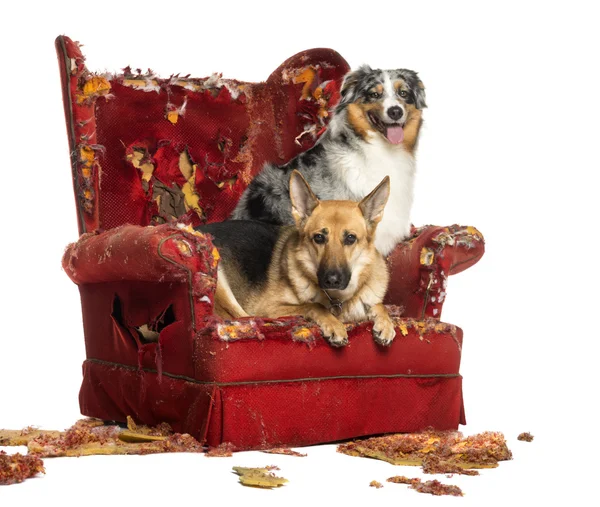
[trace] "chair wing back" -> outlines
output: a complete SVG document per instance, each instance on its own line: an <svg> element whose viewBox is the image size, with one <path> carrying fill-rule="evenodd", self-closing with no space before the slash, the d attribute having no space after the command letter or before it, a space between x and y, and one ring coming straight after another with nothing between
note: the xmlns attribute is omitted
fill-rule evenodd
<svg viewBox="0 0 600 507"><path fill-rule="evenodd" d="M265 82L250 83L224 78L216 74L203 79L177 75L162 79L149 70L145 72L127 67L118 74L101 74L88 71L79 44L64 36L58 36L56 42L62 85L75 195L80 233L110 229L128 223L142 226L167 222L175 218L185 220L195 225L223 220L228 217L246 186L266 162L284 163L314 144L328 122L331 111L339 99L339 90L343 77L349 70L347 62L332 49L311 49L294 55L275 70Z"/></svg>

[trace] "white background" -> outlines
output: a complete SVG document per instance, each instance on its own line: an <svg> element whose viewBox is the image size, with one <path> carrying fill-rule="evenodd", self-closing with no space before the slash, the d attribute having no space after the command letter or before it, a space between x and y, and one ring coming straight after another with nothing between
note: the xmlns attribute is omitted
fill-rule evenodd
<svg viewBox="0 0 600 507"><path fill-rule="evenodd" d="M428 106L418 154L418 178L413 223L476 225L485 234L487 253L475 267L451 279L443 319L462 327L465 333L462 369L468 425L460 429L467 434L490 429L505 432L515 459L477 477L438 477L444 482L462 486L465 498L425 496L391 483L378 491L367 484L397 474L420 476L419 471L337 454L333 445L308 448L306 459L246 452L230 458L209 458L199 455L70 458L46 460L47 476L0 489L0 505L25 505L57 499L64 505L205 505L209 496L223 505L401 505L495 505L556 500L575 505L598 505L586 476L598 447L597 428L598 276L597 259L599 95L597 18L589 2L382 2L277 2L270 6L252 2L108 2L14 2L1 8L1 112L0 207L4 225L1 238L0 427L17 429L30 425L63 430L79 418L78 395L84 351L78 291L60 268L64 247L78 236L54 38L61 33L83 43L89 70L116 71L127 65L152 69L164 77L177 72L202 77L219 70L225 77L259 82L295 52L314 47L336 48L354 68L363 63L386 68L404 67L417 70L426 85ZM276 463L291 483L275 492L242 488L230 471L233 465L262 466ZM517 442L516 436L526 430L536 435L533 443Z"/></svg>

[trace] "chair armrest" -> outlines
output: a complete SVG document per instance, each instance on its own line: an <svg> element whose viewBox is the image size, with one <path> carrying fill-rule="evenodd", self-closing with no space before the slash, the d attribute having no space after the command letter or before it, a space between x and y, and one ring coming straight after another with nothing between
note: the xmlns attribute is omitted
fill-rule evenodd
<svg viewBox="0 0 600 507"><path fill-rule="evenodd" d="M389 304L401 305L405 307L403 316L421 319L428 317L440 318L446 295L447 281L448 276L459 273L476 263L484 255L485 245L483 236L475 227L454 225L448 227L428 226L413 229L413 234L408 240L398 245L388 258L388 263L391 275L390 284L385 302Z"/></svg>
<svg viewBox="0 0 600 507"><path fill-rule="evenodd" d="M209 236L195 231L188 225L168 223L153 227L125 225L102 232L83 234L78 241L68 246L62 260L63 269L79 288L82 304L82 312L87 360L123 364L133 367L170 371L175 374L194 377L195 373L192 357L195 345L194 336L212 320L219 255Z"/></svg>
<svg viewBox="0 0 600 507"><path fill-rule="evenodd" d="M74 283L78 285L108 283L128 281L135 282L176 282L189 284L190 290L193 295L196 312L203 315L212 314L214 293L216 288L217 269L219 255L209 236L195 231L189 226L169 224L165 224L154 227L126 225L98 233L87 233L82 235L77 242L70 244L63 255L62 264L64 270Z"/></svg>
<svg viewBox="0 0 600 507"><path fill-rule="evenodd" d="M219 258L218 252L213 246L209 236L195 231L189 226L164 224L157 226L144 226L125 225L104 232L83 234L77 242L68 245L62 259L63 268L74 283L78 284L110 282L127 280L132 281L185 281L188 273L200 273L216 279L216 269Z"/></svg>

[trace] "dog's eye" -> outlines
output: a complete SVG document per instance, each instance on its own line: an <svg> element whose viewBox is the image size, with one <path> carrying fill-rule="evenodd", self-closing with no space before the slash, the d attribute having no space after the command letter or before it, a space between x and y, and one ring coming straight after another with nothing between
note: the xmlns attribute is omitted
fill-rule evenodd
<svg viewBox="0 0 600 507"><path fill-rule="evenodd" d="M409 95L408 94L405 90L399 90L398 93L399 96L403 98L405 98Z"/></svg>
<svg viewBox="0 0 600 507"><path fill-rule="evenodd" d="M370 92L369 93L369 97L375 99L382 97L380 96L382 95L378 92L376 91L372 91Z"/></svg>
<svg viewBox="0 0 600 507"><path fill-rule="evenodd" d="M317 244L323 244L326 242L326 238L325 235L318 233L313 236L313 241Z"/></svg>
<svg viewBox="0 0 600 507"><path fill-rule="evenodd" d="M344 239L344 244L346 245L350 245L354 244L357 240L357 237L353 234L348 234Z"/></svg>

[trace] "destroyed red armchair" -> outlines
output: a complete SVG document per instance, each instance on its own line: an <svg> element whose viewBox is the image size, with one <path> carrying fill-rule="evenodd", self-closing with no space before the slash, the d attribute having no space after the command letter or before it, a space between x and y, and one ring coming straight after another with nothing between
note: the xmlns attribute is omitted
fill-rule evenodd
<svg viewBox="0 0 600 507"><path fill-rule="evenodd" d="M123 422L128 415L145 424L170 423L176 431L190 433L212 447L227 441L242 449L306 445L380 433L414 431L429 427L454 430L464 419L460 366L462 329L440 321L448 276L475 264L484 252L483 236L473 227L420 227L389 256L392 279L387 299L397 326L397 338L391 347L381 347L372 340L370 322L349 327L349 347L331 349L315 326L297 317L275 319L249 318L234 322L222 321L212 312L219 256L208 237L194 231L192 225L226 219L245 187L266 161L283 163L313 144L326 126L348 66L340 55L326 48L301 52L283 63L264 83L244 83L214 75L204 79L176 76L165 78L126 67L120 74L99 74L88 72L78 44L61 35L56 41L62 83L80 238L66 249L62 267L80 289L86 350L79 404L84 415Z"/></svg>

